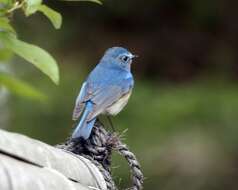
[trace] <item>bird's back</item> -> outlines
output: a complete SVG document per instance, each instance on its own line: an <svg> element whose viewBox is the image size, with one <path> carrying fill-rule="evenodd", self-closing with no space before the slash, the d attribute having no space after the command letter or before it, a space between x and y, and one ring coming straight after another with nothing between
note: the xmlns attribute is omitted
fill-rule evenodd
<svg viewBox="0 0 238 190"><path fill-rule="evenodd" d="M131 72L126 71L121 69L115 68L111 68L103 67L103 66L99 64L90 74L87 80L89 83L97 85L120 85L122 81L127 80L125 79L131 78L133 79Z"/></svg>

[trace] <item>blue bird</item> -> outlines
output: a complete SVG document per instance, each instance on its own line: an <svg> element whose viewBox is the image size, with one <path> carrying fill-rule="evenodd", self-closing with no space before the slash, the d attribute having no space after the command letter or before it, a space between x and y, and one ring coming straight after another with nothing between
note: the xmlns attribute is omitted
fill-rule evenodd
<svg viewBox="0 0 238 190"><path fill-rule="evenodd" d="M80 121L77 126L72 135L72 139L81 137L85 140L89 138L97 116L101 114L114 115L118 114L124 107L127 103L132 91L134 84L133 76L131 72L131 67L132 59L136 56L131 53L126 49L121 47L112 47L107 50L97 66L95 67L89 75L86 80L82 85L80 92L76 100L75 107L73 113L73 120L77 120L80 116L82 114Z"/></svg>

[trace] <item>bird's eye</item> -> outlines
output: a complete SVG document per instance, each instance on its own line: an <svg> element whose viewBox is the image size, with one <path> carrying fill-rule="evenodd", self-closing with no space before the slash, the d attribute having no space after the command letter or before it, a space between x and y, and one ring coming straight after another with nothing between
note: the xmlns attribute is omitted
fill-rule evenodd
<svg viewBox="0 0 238 190"><path fill-rule="evenodd" d="M129 58L129 57L124 55L124 56L121 57L121 59L123 62L127 62Z"/></svg>

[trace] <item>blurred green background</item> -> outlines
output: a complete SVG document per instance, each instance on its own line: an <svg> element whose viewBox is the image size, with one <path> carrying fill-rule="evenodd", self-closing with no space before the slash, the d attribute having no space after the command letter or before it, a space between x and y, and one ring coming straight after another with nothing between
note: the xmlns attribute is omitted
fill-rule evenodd
<svg viewBox="0 0 238 190"><path fill-rule="evenodd" d="M221 0L152 0L148 1L138 0L105 0L103 6L85 2L65 2L49 0L46 4L63 14L63 25L61 30L54 30L48 20L38 13L26 19L20 11L12 19L20 38L40 46L49 51L56 59L60 67L61 79L60 85L56 86L45 76L23 60L17 57L13 59L9 66L18 77L30 83L47 95L47 101L37 101L11 95L7 98L1 125L11 131L22 133L41 140L52 145L63 142L72 131L74 123L71 119L74 102L84 79L90 71L97 63L107 48L114 46L122 46L141 56L134 62L132 67L136 82L133 94L126 108L112 120L119 133L129 128L125 136L125 141L140 160L145 177L145 189L182 190L213 190L238 189L237 179L238 175L238 85L237 81L238 67L238 25L237 2ZM113 162L113 176L121 188L130 186L128 166L124 160L115 155Z"/></svg>

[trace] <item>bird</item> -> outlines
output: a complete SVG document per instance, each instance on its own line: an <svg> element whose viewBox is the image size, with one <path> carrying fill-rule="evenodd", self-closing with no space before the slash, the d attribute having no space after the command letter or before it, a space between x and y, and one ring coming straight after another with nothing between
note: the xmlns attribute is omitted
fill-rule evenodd
<svg viewBox="0 0 238 190"><path fill-rule="evenodd" d="M134 84L134 80L131 72L131 68L132 60L138 56L133 54L125 48L121 47L113 47L106 50L106 51L99 62L96 66L90 73L82 85L79 94L76 99L74 108L73 113L72 119L76 121L80 116L80 120L72 134L72 139L81 138L87 140L90 136L93 127L97 117L102 114L115 116L124 108L128 101L131 95Z"/></svg>

